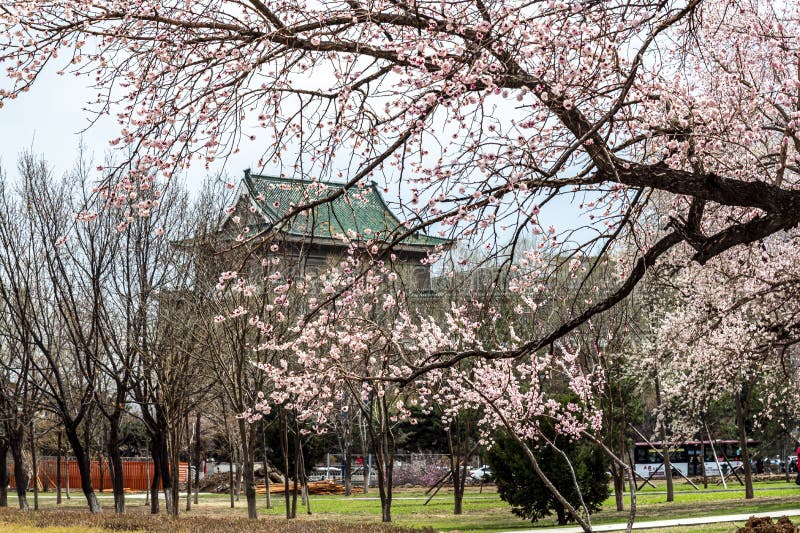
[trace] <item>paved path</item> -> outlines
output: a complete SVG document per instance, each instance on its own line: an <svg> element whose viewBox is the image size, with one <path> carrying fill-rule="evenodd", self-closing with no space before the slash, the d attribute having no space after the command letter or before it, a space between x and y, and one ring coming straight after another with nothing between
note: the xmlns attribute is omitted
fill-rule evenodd
<svg viewBox="0 0 800 533"><path fill-rule="evenodd" d="M636 521L633 529L646 529L665 528L679 526L687 526L727 522L745 522L752 516L777 518L783 516L800 516L800 509L790 509L778 511L755 513L723 515L650 521ZM581 527L571 526L551 528L539 528L509 532L503 533L583 533ZM620 531L625 531L626 523L616 523L614 524L605 524L593 526L593 531L599 532Z"/></svg>
<svg viewBox="0 0 800 533"><path fill-rule="evenodd" d="M744 492L745 488L746 487L738 485L732 488L715 488L692 490L683 489L674 491L674 494L714 493L737 492ZM797 486L787 484L786 486L774 487L766 487L760 486L754 487L755 492L764 491L797 490ZM643 491L637 491L637 495L665 495L667 494L666 490L662 491ZM609 497L615 496L612 490L609 495ZM629 493L625 492L624 494L627 499Z"/></svg>

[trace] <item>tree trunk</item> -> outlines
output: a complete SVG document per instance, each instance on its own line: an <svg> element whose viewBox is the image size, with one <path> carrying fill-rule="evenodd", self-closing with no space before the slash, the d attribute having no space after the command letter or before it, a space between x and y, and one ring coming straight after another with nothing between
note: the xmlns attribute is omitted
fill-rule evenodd
<svg viewBox="0 0 800 533"><path fill-rule="evenodd" d="M288 422L286 412L282 410L281 413L281 450L283 461L284 485L284 493L286 517L287 519L291 519L290 493L289 480L289 461L288 438Z"/></svg>
<svg viewBox="0 0 800 533"><path fill-rule="evenodd" d="M349 496L352 495L352 452L351 447L345 447L344 462L344 480L345 496Z"/></svg>
<svg viewBox="0 0 800 533"><path fill-rule="evenodd" d="M462 462L465 462L465 456L468 452L465 448L467 444L469 427L465 424L463 436L461 433L461 418L456 416L451 423L447 436L448 447L450 463L450 473L453 483L454 505L454 515L461 515L463 512L463 504L465 468L462 468Z"/></svg>
<svg viewBox="0 0 800 533"><path fill-rule="evenodd" d="M119 417L109 419L109 431L107 445L110 475L111 477L115 511L116 514L125 514L124 477L121 454L119 446Z"/></svg>
<svg viewBox="0 0 800 533"><path fill-rule="evenodd" d="M754 499L754 493L752 479L752 475L749 450L747 444L747 435L745 426L747 418L747 410L742 401L742 394L747 394L746 390L736 394L736 409L740 448L741 448L745 482L745 499Z"/></svg>
<svg viewBox="0 0 800 533"><path fill-rule="evenodd" d="M239 502L242 491L243 478L241 457L237 457L236 468L236 501ZM241 455L241 451L240 449L237 455Z"/></svg>
<svg viewBox="0 0 800 533"><path fill-rule="evenodd" d="M99 492L104 493L105 477L104 461L102 453L98 453L97 457L99 469Z"/></svg>
<svg viewBox="0 0 800 533"><path fill-rule="evenodd" d="M785 434L782 441L781 460L784 467L784 472L785 480L788 484L790 481L790 477L788 456L787 449L787 440Z"/></svg>
<svg viewBox="0 0 800 533"><path fill-rule="evenodd" d="M558 525L567 525L567 520L565 510L563 506L557 503L554 505L557 515L557 521Z"/></svg>
<svg viewBox="0 0 800 533"><path fill-rule="evenodd" d="M179 428L173 427L169 433L168 462L171 482L167 504L167 513L173 516L178 516L179 512L179 460L180 432Z"/></svg>
<svg viewBox="0 0 800 533"><path fill-rule="evenodd" d="M9 447L7 441L3 440L0 444L0 507L8 507L8 490L9 480L8 463L7 459Z"/></svg>
<svg viewBox="0 0 800 533"><path fill-rule="evenodd" d="M151 454L153 461L153 476L150 485L150 510L151 514L159 514L159 486L161 483L161 455L153 436L151 434Z"/></svg>
<svg viewBox="0 0 800 533"><path fill-rule="evenodd" d="M190 422L189 415L187 412L185 419L186 447L187 456L189 460L187 464L186 499L186 504L185 509L187 512L191 510L192 498L192 466L193 462L192 457L192 435L190 429Z"/></svg>
<svg viewBox="0 0 800 533"><path fill-rule="evenodd" d="M81 478L82 490L86 499L90 512L95 513L101 512L101 508L93 487L91 479L91 461L81 442L77 429L74 425L68 424L64 427L67 439L71 446L76 460Z"/></svg>
<svg viewBox="0 0 800 533"><path fill-rule="evenodd" d="M302 445L300 445L299 450L299 467L300 471L299 474L301 482L302 505L306 506L307 512L308 515L312 515L311 510L309 494L308 487L308 480L305 469L305 462L302 449Z"/></svg>
<svg viewBox="0 0 800 533"><path fill-rule="evenodd" d="M254 470L255 456L254 446L255 434L255 426L249 423L243 418L239 418L238 421L241 440L244 489L247 503L248 519L257 519L257 505Z"/></svg>
<svg viewBox="0 0 800 533"><path fill-rule="evenodd" d="M70 485L70 469L69 471L70 462L68 456L65 461L66 466L65 471L65 495L67 500L71 500Z"/></svg>
<svg viewBox="0 0 800 533"><path fill-rule="evenodd" d="M264 451L264 456L263 465L265 477L266 501L266 508L271 509L272 507L270 485L270 480L269 463L267 453L267 443L266 424L265 421L262 425L262 431Z"/></svg>
<svg viewBox="0 0 800 533"><path fill-rule="evenodd" d="M702 476L704 489L708 489L708 477L705 464L706 460L705 459L706 456L705 451L705 443L701 438L701 458Z"/></svg>
<svg viewBox="0 0 800 533"><path fill-rule="evenodd" d="M377 437L378 442L373 442L373 450L376 456L378 472L379 492L382 514L382 522L391 522L391 509L393 494L393 466L395 449L393 436L390 425L390 417L387 403L387 399L384 395L378 402L379 413Z"/></svg>
<svg viewBox="0 0 800 533"><path fill-rule="evenodd" d="M674 486L673 482L669 448L667 444L667 427L665 415L661 399L659 375L656 375L654 384L655 386L656 402L661 411L660 416L659 430L662 443L662 451L667 493L666 501L670 502L674 501Z"/></svg>
<svg viewBox="0 0 800 533"><path fill-rule="evenodd" d="M391 522L392 486L393 454L389 454L388 437L385 433L381 433L379 437L380 441L374 447L377 462L378 486L381 505L382 522Z"/></svg>
<svg viewBox="0 0 800 533"><path fill-rule="evenodd" d="M231 454L229 461L229 490L230 504L230 508L235 508L234 481L234 468L233 455Z"/></svg>
<svg viewBox="0 0 800 533"><path fill-rule="evenodd" d="M297 513L297 502L299 483L300 446L300 441L299 430L296 417L294 421L295 423L294 440L293 444L294 448L294 457L295 461L294 469L291 517L296 519Z"/></svg>
<svg viewBox="0 0 800 533"><path fill-rule="evenodd" d="M198 505L199 495L199 483L200 477L201 455L201 442L200 438L201 424L201 416L199 412L196 413L195 428L195 442L193 460L195 467L195 482L194 503Z"/></svg>
<svg viewBox="0 0 800 533"><path fill-rule="evenodd" d="M624 490L625 482L624 471L619 466L612 462L610 469L613 482L616 508L617 511L624 511Z"/></svg>
<svg viewBox="0 0 800 533"><path fill-rule="evenodd" d="M59 430L57 437L57 448L56 471L56 484L57 496L56 501L57 505L62 503L62 434Z"/></svg>
<svg viewBox="0 0 800 533"><path fill-rule="evenodd" d="M16 490L20 509L26 511L30 508L27 499L27 489L30 479L30 475L25 466L23 451L23 443L24 433L19 432L9 436L10 440L10 445L13 461L14 459L14 473Z"/></svg>
<svg viewBox="0 0 800 533"><path fill-rule="evenodd" d="M157 443L157 452L159 456L160 480L165 499L165 506L168 514L173 514L174 511L173 486L179 482L175 477L175 472L170 469L170 460L167 442L166 429L160 427L159 438Z"/></svg>
<svg viewBox="0 0 800 533"><path fill-rule="evenodd" d="M30 440L30 447L32 463L33 488L34 498L34 510L39 510L39 478L37 458L35 434L35 428L33 420L31 421Z"/></svg>

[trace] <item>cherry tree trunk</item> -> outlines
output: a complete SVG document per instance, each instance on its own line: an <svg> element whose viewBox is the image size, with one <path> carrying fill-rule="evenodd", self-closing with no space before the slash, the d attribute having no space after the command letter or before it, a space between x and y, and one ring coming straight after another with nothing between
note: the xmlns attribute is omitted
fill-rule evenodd
<svg viewBox="0 0 800 533"><path fill-rule="evenodd" d="M344 462L344 478L345 496L349 496L352 495L352 451L350 446L345 447ZM327 477L327 471L326 474Z"/></svg>
<svg viewBox="0 0 800 533"><path fill-rule="evenodd" d="M662 403L660 387L660 381L657 374L655 377L655 386L656 402L661 410L659 426L660 436L662 443L663 466L665 475L667 496L666 499L668 503L674 501L674 487L672 475L672 468L670 458L670 452L667 443L667 425Z"/></svg>
<svg viewBox="0 0 800 533"><path fill-rule="evenodd" d="M390 453L386 435L382 435L381 441L375 448L377 463L378 485L381 506L382 522L391 522L391 509L393 493L393 466L394 454Z"/></svg>
<svg viewBox="0 0 800 533"><path fill-rule="evenodd" d="M254 468L255 460L254 454L255 426L249 423L243 418L239 418L238 423L242 446L242 464L244 488L247 503L248 519L257 519L257 497L256 493ZM265 475L269 475L265 470Z"/></svg>
<svg viewBox="0 0 800 533"><path fill-rule="evenodd" d="M271 493L270 488L270 474L269 463L267 453L267 445L266 422L262 423L262 433L264 450L263 463L265 485L266 509L272 509ZM198 431L199 429L199 423L198 425Z"/></svg>
<svg viewBox="0 0 800 533"><path fill-rule="evenodd" d="M289 474L288 423L286 411L281 410L281 451L283 462L284 488L285 510L287 519L291 519L291 506L290 497Z"/></svg>
<svg viewBox="0 0 800 533"><path fill-rule="evenodd" d="M754 493L752 479L752 472L750 462L750 456L747 444L747 434L745 425L747 420L747 408L743 405L742 396L743 393L736 394L736 405L737 421L739 436L739 442L742 453L742 458L745 482L745 499L754 499Z"/></svg>

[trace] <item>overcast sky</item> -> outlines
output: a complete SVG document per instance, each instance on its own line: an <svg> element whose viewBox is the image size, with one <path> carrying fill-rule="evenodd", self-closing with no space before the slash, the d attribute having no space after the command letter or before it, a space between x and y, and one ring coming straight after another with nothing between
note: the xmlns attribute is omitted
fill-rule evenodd
<svg viewBox="0 0 800 533"><path fill-rule="evenodd" d="M81 140L95 165L101 164L110 148L108 140L118 136L118 127L108 118L87 129L91 115L83 109L96 93L87 86L87 78L77 78L73 75L58 76L55 72L46 72L33 86L31 90L13 101L6 101L4 109L0 109L0 163L10 178L16 177L16 163L20 153L27 150L44 157L57 177L74 167ZM591 222L581 219L568 196L555 201L541 218L548 224L554 224L560 230ZM240 154L231 157L225 164L224 170L232 181L237 181L243 174L244 169L251 168L258 173L257 162L261 152L245 141ZM199 164L191 168L183 178L191 191L198 191L207 171ZM404 188L392 187L384 196L394 212L402 217L397 201L407 201ZM594 232L578 231L581 240ZM279 173L279 169L265 168L265 173Z"/></svg>
<svg viewBox="0 0 800 533"><path fill-rule="evenodd" d="M109 150L108 140L118 136L118 127L110 120L98 123L86 130L91 115L83 109L87 103L96 93L87 87L86 80L70 75L59 76L53 72L48 72L35 82L31 90L13 101L7 100L0 112L0 162L10 177L15 176L16 162L20 153L27 150L44 157L57 175L63 174L74 166L81 140L95 163L100 164ZM232 178L241 176L245 168L255 167L259 154L248 154L243 150L242 154L231 158L225 169ZM185 176L190 188L197 188L207 172L199 165Z"/></svg>

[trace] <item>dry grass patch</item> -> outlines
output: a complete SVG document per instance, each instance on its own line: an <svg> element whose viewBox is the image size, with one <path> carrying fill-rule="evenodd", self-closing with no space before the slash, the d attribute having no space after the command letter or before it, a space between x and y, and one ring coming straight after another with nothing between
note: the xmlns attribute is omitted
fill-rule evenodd
<svg viewBox="0 0 800 533"><path fill-rule="evenodd" d="M74 532L97 533L104 531L121 531L143 533L158 533L162 532L179 533L211 532L218 533L253 533L257 532L296 533L419 533L433 533L431 529L413 529L381 524L355 523L337 523L325 520L314 520L290 521L273 517L265 517L255 521L237 517L191 516L181 516L176 519L165 515L154 515L134 513L119 516L108 512L97 514L71 509L43 510L35 512L24 512L13 509L0 509L0 530L27 531L41 530L50 533Z"/></svg>

